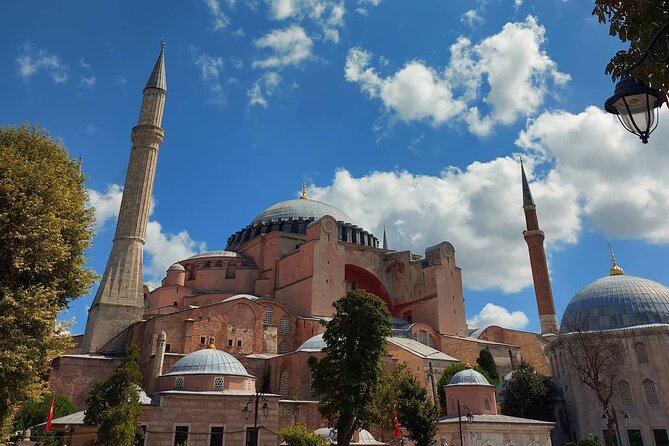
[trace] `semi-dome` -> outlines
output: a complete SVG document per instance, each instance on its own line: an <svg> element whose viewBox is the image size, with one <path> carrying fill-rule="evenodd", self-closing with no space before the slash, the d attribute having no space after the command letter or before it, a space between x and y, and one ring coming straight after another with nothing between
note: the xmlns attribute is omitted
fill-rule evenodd
<svg viewBox="0 0 669 446"><path fill-rule="evenodd" d="M274 222L291 219L312 219L317 220L326 215L332 216L336 220L348 223L352 223L352 219L342 211L332 205L319 201L303 198L299 198L274 204L263 211L253 219L252 224L270 221Z"/></svg>
<svg viewBox="0 0 669 446"><path fill-rule="evenodd" d="M563 315L560 329L563 333L576 330L584 330L593 331L622 328L640 325L660 323L669 324L669 288L654 281L638 277L623 274L622 269L614 264L610 276L601 278L589 284L575 294L570 301Z"/></svg>
<svg viewBox="0 0 669 446"><path fill-rule="evenodd" d="M208 348L196 351L185 356L178 360L170 369L167 375L209 374L224 375L250 376L244 366L233 356L223 351L217 350L213 345Z"/></svg>
<svg viewBox="0 0 669 446"><path fill-rule="evenodd" d="M490 385L486 378L482 374L470 367L469 367L453 375L449 384L450 385Z"/></svg>
<svg viewBox="0 0 669 446"><path fill-rule="evenodd" d="M327 345L323 338L323 334L319 334L312 337L303 343L297 350L298 351L315 352L319 352L323 350Z"/></svg>

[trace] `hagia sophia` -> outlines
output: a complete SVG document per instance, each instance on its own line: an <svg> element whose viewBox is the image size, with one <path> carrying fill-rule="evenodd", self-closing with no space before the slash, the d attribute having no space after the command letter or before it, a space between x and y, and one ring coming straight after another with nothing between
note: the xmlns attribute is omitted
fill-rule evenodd
<svg viewBox="0 0 669 446"><path fill-rule="evenodd" d="M94 445L96 427L83 424L83 410L92 384L106 378L115 369L128 343L138 344L144 381L141 394L143 446L251 445L256 423L260 425L258 445L279 445L282 439L276 434L281 427L300 422L334 442L312 392L308 358L322 358L324 322L333 316L333 302L351 290L364 289L382 298L392 315L393 335L387 339L386 371L404 362L436 402L436 383L446 366L475 360L483 348L491 351L501 375L509 375L524 360L555 381L563 400L556 410L555 423L500 415L497 389L470 367L456 374L446 388L446 415L439 420L435 444L457 446L555 446L593 434L603 436L602 405L569 371L558 338L567 331L564 320L588 316L586 330L604 334L624 346L623 362L608 416L615 417L620 446L669 446L669 288L652 281L627 275L614 259L610 274L587 285L572 298L559 325L553 301L542 232L527 177L521 163L522 204L527 223L523 235L528 247L541 334L494 326L467 328L462 275L456 260L456 247L446 241L435 241L420 254L390 249L385 231L380 239L335 206L310 199L305 185L300 196L270 206L229 237L224 250L203 252L185 259L174 259L159 287L152 290L142 280L143 247L159 150L164 134L161 126L167 93L164 45L143 92L139 123L132 131L132 148L114 240L106 268L90 310L84 334L73 337L78 346L55 360L49 378L50 389L71 399L82 411L53 421L55 430L62 432L67 446ZM353 444L399 444L362 430L355 435ZM456 401L468 407L472 416L461 434Z"/></svg>

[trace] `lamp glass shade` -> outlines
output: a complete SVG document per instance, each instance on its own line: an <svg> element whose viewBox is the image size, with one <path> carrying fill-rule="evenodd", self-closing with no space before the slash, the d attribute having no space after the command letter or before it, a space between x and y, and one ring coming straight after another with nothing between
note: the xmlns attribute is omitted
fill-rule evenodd
<svg viewBox="0 0 669 446"><path fill-rule="evenodd" d="M659 113L659 109L666 100L666 97L660 92L649 87L633 78L628 77L621 80L616 86L614 95L606 101L605 108L607 112L617 115L624 128L630 132L639 136L643 143L647 143L649 135L654 131L658 123Z"/></svg>

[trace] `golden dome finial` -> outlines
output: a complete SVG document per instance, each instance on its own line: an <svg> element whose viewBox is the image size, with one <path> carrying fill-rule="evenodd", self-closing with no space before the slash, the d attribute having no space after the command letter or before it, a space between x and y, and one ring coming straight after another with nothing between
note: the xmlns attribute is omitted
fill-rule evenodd
<svg viewBox="0 0 669 446"><path fill-rule="evenodd" d="M216 347L214 343L210 343L207 348L210 349L216 350Z"/></svg>
<svg viewBox="0 0 669 446"><path fill-rule="evenodd" d="M307 184L305 179L303 182L301 194L299 198L300 199L306 200L309 199L307 192Z"/></svg>
<svg viewBox="0 0 669 446"><path fill-rule="evenodd" d="M609 242L608 244L612 263L612 266L610 270L610 276L620 275L624 275L624 270L619 266L617 264L616 260L612 246L613 245Z"/></svg>
<svg viewBox="0 0 669 446"><path fill-rule="evenodd" d="M465 369L471 369L473 368L469 361L468 360L467 358L465 365Z"/></svg>

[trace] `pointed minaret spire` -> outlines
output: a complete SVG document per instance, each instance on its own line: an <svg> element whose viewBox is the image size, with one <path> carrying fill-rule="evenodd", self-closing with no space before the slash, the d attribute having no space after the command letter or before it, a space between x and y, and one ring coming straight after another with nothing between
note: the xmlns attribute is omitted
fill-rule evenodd
<svg viewBox="0 0 669 446"><path fill-rule="evenodd" d="M112 249L108 261L93 302L89 310L85 333L82 345L82 353L95 353L101 351L113 353L123 353L124 336L119 336L128 326L142 318L144 306L143 281L143 249L154 182L158 152L165 134L161 127L166 96L166 83L163 41L160 54L144 90L138 125L133 128L131 136L132 146Z"/></svg>
<svg viewBox="0 0 669 446"><path fill-rule="evenodd" d="M558 333L558 327L544 247L544 232L540 230L536 210L536 206L533 199L521 159L521 168L523 199L523 207L525 215L526 225L526 229L523 233L524 238L528 246L533 280L541 328L541 334Z"/></svg>
<svg viewBox="0 0 669 446"><path fill-rule="evenodd" d="M299 198L299 199L308 200L309 198L307 192L307 184L305 179L303 182L301 194Z"/></svg>
<svg viewBox="0 0 669 446"><path fill-rule="evenodd" d="M389 250L388 245L386 231L386 226L384 223L383 228L383 243L382 245L384 250Z"/></svg>
<svg viewBox="0 0 669 446"><path fill-rule="evenodd" d="M624 275L624 270L619 266L617 264L613 248L611 243L609 241L608 244L612 266L609 271L610 275L611 276L620 275Z"/></svg>

